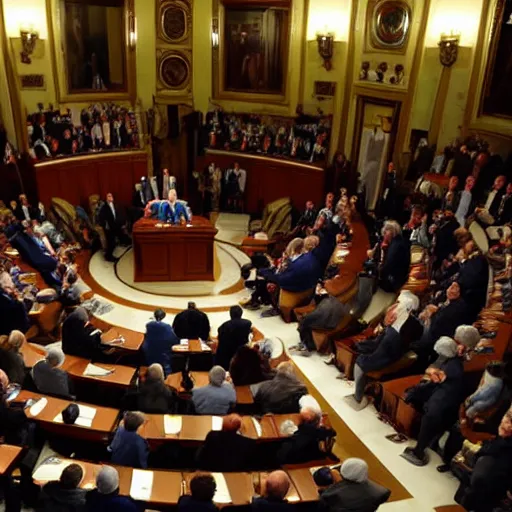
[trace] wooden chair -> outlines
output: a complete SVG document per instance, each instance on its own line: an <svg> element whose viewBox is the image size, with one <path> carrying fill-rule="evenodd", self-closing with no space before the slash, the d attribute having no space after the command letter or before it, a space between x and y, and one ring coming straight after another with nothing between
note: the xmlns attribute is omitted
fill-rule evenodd
<svg viewBox="0 0 512 512"><path fill-rule="evenodd" d="M314 293L314 288L312 288L301 292L292 292L280 289L279 298L279 307L283 320L287 323L292 322L294 318L293 311L296 307L303 306L309 303Z"/></svg>

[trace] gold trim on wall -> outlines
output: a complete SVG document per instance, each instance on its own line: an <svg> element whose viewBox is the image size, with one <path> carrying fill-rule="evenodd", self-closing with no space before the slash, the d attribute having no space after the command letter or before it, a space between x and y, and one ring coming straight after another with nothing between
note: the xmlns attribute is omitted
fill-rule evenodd
<svg viewBox="0 0 512 512"><path fill-rule="evenodd" d="M61 0L46 0L48 24L48 34L52 56L52 65L57 99L57 103L80 103L104 101L128 101L133 105L136 99L136 63L135 46L130 44L130 31L134 29L135 21L134 0L124 0L124 24L125 30L123 35L125 54L125 69L126 91L110 92L106 91L75 93L69 91L68 78L65 55L65 39L61 32Z"/></svg>
<svg viewBox="0 0 512 512"><path fill-rule="evenodd" d="M192 18L191 5L187 2L179 0L174 0L172 1L164 1L159 7L157 13L158 33L158 37L167 43L174 44L182 43L192 36ZM168 36L165 31L164 24L165 12L171 8L181 10L184 18L184 32L182 36L174 39Z"/></svg>

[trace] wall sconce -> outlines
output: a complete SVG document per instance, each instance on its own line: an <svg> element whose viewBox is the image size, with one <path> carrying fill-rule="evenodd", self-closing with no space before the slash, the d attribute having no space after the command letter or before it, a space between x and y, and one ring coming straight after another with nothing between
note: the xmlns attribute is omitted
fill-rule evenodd
<svg viewBox="0 0 512 512"><path fill-rule="evenodd" d="M448 68L452 66L456 61L458 56L458 51L460 40L460 34L449 33L451 34L441 34L441 38L438 45L440 49L440 61L443 66Z"/></svg>
<svg viewBox="0 0 512 512"><path fill-rule="evenodd" d="M128 42L130 50L134 50L136 46L137 38L136 23L136 19L134 15L130 13L128 21L129 29L129 38Z"/></svg>
<svg viewBox="0 0 512 512"><path fill-rule="evenodd" d="M332 64L331 60L333 56L334 44L334 34L317 34L318 51L320 55L324 61L323 67L329 72L332 68Z"/></svg>
<svg viewBox="0 0 512 512"><path fill-rule="evenodd" d="M212 41L212 47L214 48L218 48L219 44L219 23L218 18L213 18L212 21L211 37Z"/></svg>
<svg viewBox="0 0 512 512"><path fill-rule="evenodd" d="M25 64L31 64L30 56L34 51L36 42L39 37L39 33L33 30L28 30L20 29L20 35L22 47L22 51L20 53L21 58L21 62Z"/></svg>

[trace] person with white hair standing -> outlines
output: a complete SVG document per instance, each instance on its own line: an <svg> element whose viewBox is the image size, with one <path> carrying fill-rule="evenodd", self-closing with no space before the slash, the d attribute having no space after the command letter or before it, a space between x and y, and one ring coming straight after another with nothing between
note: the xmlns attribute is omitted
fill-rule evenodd
<svg viewBox="0 0 512 512"><path fill-rule="evenodd" d="M401 329L410 317L411 313L419 308L419 299L413 294L409 292L400 295L399 300L387 311L384 321L385 329L375 338L362 341L354 345L354 349L359 353L354 368L355 394L345 398L348 403L356 412L368 406L368 399L364 395L367 373L373 371L380 370L399 360L407 349Z"/></svg>
<svg viewBox="0 0 512 512"><path fill-rule="evenodd" d="M113 466L103 466L96 476L96 489L95 489L86 494L86 512L140 512L137 504L129 497L119 495L119 473Z"/></svg>
<svg viewBox="0 0 512 512"><path fill-rule="evenodd" d="M46 358L39 361L35 364L32 370L32 377L37 390L42 393L65 397L71 396L68 374L60 368L65 360L65 356L63 352L60 348L51 348L47 351Z"/></svg>
<svg viewBox="0 0 512 512"><path fill-rule="evenodd" d="M217 365L212 368L209 373L209 385L192 390L192 400L197 414L208 415L226 415L236 403L236 392L232 384L229 379L229 375L222 367Z"/></svg>
<svg viewBox="0 0 512 512"><path fill-rule="evenodd" d="M405 400L423 413L416 447L407 447L401 456L411 463L417 466L423 466L429 463L429 457L426 450L436 438L440 436L457 421L459 408L464 398L464 368L463 364L466 353L474 348L480 339L480 334L475 327L468 325L461 325L456 329L453 339L445 336L441 337L435 344L434 349L438 356L437 360L427 369L425 377L422 381L408 392Z"/></svg>
<svg viewBox="0 0 512 512"><path fill-rule="evenodd" d="M391 492L390 490L373 482L368 479L368 465L364 460L357 458L349 458L344 461L340 468L339 473L335 470L331 470L333 484L323 491L320 492L320 502L326 511L333 512L343 510L349 510L355 512L374 512L384 503L389 499Z"/></svg>

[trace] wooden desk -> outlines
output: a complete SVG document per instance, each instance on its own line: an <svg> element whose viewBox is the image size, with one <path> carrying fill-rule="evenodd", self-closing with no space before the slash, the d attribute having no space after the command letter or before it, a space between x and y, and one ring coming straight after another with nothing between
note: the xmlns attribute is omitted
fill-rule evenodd
<svg viewBox="0 0 512 512"><path fill-rule="evenodd" d="M0 444L0 474L1 476L5 475L9 473L16 462L19 458L23 450L20 446L16 446L4 444Z"/></svg>
<svg viewBox="0 0 512 512"><path fill-rule="evenodd" d="M250 387L251 386L235 386L238 404L254 404L254 399ZM178 373L169 374L165 381L168 386L171 386L176 389L179 393L190 397L193 394L184 390L181 385L182 375L179 371ZM193 371L189 373L194 381L194 389L196 388L203 387L209 384L209 379L208 372L197 371L197 372Z"/></svg>
<svg viewBox="0 0 512 512"><path fill-rule="evenodd" d="M29 408L24 409L27 418L36 420L45 430L71 438L101 442L108 440L110 434L116 426L119 414L119 410L92 405L96 410L96 414L92 421L91 427L83 427L79 425L68 425L54 421L55 417L65 409L69 404L74 403L80 405L91 406L88 404L60 399L24 390L22 390L14 402L24 402L30 398L37 399L44 397L49 401L42 411L35 417L30 414Z"/></svg>
<svg viewBox="0 0 512 512"><path fill-rule="evenodd" d="M125 388L129 387L136 372L135 368L120 365L95 363L96 366L108 369L112 369L115 371L108 375L100 377L85 375L83 373L90 362L89 360L71 355L66 355L61 368L69 374L74 379L98 383L118 387ZM25 343L21 349L26 368L31 368L39 361L45 358L46 354L45 350L30 343Z"/></svg>
<svg viewBox="0 0 512 512"><path fill-rule="evenodd" d="M214 352L210 346L208 349L203 350L202 345L200 340L196 339L190 339L187 345L174 345L172 348L173 352L185 355L196 354L211 354Z"/></svg>
<svg viewBox="0 0 512 512"><path fill-rule="evenodd" d="M134 352L138 351L142 345L144 340L144 334L128 329L122 327L112 326L101 335L102 343L118 350L124 350ZM110 342L121 337L121 336L125 339L124 343L120 344L110 344Z"/></svg>
<svg viewBox="0 0 512 512"><path fill-rule="evenodd" d="M158 221L151 219L141 219L134 224L132 233L134 256L134 282L185 281L214 280L214 238L217 232L213 225L206 218L194 217L190 227L179 225L169 225L169 227L156 227Z"/></svg>
<svg viewBox="0 0 512 512"><path fill-rule="evenodd" d="M286 471L293 485L297 491L299 501L306 502L318 501L319 496L318 492L318 488L314 481L313 477L309 468L297 468L299 469L286 468Z"/></svg>
<svg viewBox="0 0 512 512"><path fill-rule="evenodd" d="M146 414L146 422L139 428L139 434L147 439L150 444L157 445L167 442L180 441L184 442L199 443L203 442L208 434L212 429L212 416L196 416L182 415L182 426L181 431L177 434L165 434L164 421L164 415L156 414ZM262 416L259 422L262 430L262 434L259 438L251 416L242 416L242 426L241 431L242 435L252 439L263 441L274 441L280 439L281 435L276 428L276 424L272 415ZM278 424L285 419L292 417L289 415L278 415L281 419Z"/></svg>

